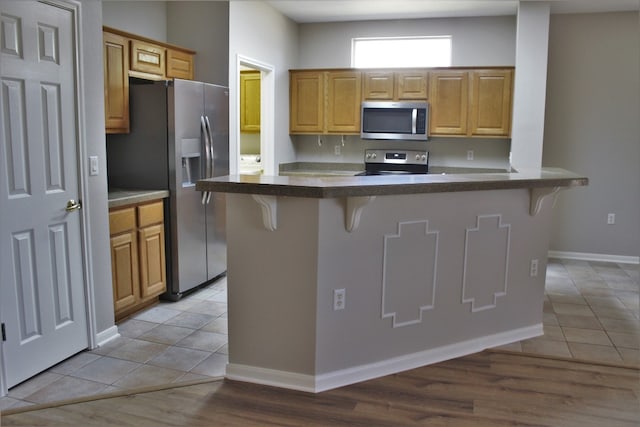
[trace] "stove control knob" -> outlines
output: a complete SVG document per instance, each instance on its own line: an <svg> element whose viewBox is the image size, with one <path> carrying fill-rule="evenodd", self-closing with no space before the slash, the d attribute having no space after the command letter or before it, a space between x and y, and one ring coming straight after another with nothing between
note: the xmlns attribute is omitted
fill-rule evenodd
<svg viewBox="0 0 640 427"><path fill-rule="evenodd" d="M366 159L370 159L371 155L372 154L368 153L366 155Z"/></svg>
<svg viewBox="0 0 640 427"><path fill-rule="evenodd" d="M376 153L372 153L371 156L372 159L376 159L377 156Z"/></svg>
<svg viewBox="0 0 640 427"><path fill-rule="evenodd" d="M421 159L422 161L426 161L427 157L424 153L422 156L421 154Z"/></svg>
<svg viewBox="0 0 640 427"><path fill-rule="evenodd" d="M420 159L420 155L419 154L415 154L417 155L415 156L417 161L421 160Z"/></svg>

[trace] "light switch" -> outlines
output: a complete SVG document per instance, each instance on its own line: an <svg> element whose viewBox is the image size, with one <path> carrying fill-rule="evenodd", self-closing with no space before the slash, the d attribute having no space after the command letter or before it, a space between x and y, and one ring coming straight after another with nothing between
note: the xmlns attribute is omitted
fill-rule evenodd
<svg viewBox="0 0 640 427"><path fill-rule="evenodd" d="M95 176L99 174L98 157L96 156L89 156L90 162L90 174L91 176Z"/></svg>

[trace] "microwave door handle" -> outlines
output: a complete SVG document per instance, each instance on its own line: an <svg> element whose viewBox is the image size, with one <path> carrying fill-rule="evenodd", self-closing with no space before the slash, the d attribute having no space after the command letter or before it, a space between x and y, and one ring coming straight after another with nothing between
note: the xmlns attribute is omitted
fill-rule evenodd
<svg viewBox="0 0 640 427"><path fill-rule="evenodd" d="M412 111L412 134L414 134L415 135L417 131L417 108L413 108Z"/></svg>

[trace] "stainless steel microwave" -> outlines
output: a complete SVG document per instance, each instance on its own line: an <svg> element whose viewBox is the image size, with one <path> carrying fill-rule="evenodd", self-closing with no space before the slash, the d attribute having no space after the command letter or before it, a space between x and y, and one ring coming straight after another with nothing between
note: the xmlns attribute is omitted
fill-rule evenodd
<svg viewBox="0 0 640 427"><path fill-rule="evenodd" d="M362 103L361 114L361 139L411 140L427 140L429 110L429 104L425 101L416 102L375 101L366 101Z"/></svg>

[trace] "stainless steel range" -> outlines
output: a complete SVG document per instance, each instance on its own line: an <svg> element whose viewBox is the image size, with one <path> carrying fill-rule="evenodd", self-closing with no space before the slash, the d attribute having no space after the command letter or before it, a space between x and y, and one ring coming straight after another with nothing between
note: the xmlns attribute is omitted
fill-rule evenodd
<svg viewBox="0 0 640 427"><path fill-rule="evenodd" d="M428 174L428 160L429 154L427 151L411 150L401 150L367 149L365 152L365 171L359 175L409 174Z"/></svg>

